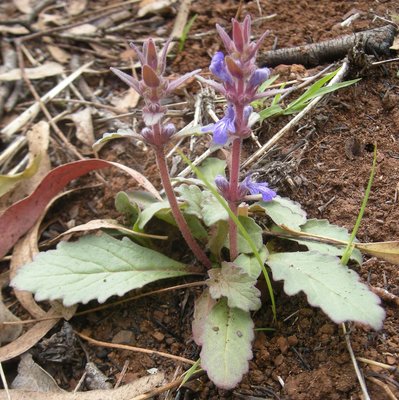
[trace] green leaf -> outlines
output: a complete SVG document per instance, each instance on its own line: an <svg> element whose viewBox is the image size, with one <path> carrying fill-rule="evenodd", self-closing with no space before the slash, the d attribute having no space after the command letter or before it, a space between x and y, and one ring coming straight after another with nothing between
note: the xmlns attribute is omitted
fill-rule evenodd
<svg viewBox="0 0 399 400"><path fill-rule="evenodd" d="M208 233L207 231L203 226L198 218L194 215L189 215L185 213L183 213L183 215L190 229L190 230L195 238L201 240L206 240L208 237ZM174 225L178 225L173 221Z"/></svg>
<svg viewBox="0 0 399 400"><path fill-rule="evenodd" d="M137 230L143 230L144 226L154 217L158 215L161 211L170 210L170 206L168 201L162 201L164 202L160 202L154 203L146 207L141 213L135 224L134 229Z"/></svg>
<svg viewBox="0 0 399 400"><path fill-rule="evenodd" d="M202 349L200 354L201 362L201 366L207 373L210 379L219 387L225 389L233 389L240 381L243 375L248 372L249 367L248 362L253 356L252 354L251 343L254 337L254 325L249 313L237 308L232 308L228 307L226 299L222 299L213 307L205 319L202 336Z"/></svg>
<svg viewBox="0 0 399 400"><path fill-rule="evenodd" d="M92 300L103 302L113 295L123 296L127 292L158 280L173 277L188 275L187 267L183 264L173 260L157 252L136 244L126 238L120 241L105 234L99 236L86 236L75 242L60 242L55 250L39 253L34 261L22 267L10 284L14 287L35 293L35 297L37 301L61 299L66 307L80 302L85 303Z"/></svg>
<svg viewBox="0 0 399 400"><path fill-rule="evenodd" d="M207 180L209 182L214 185L215 185L214 181L215 181L216 176L219 175L225 176L226 162L225 160L217 159L219 158L209 157L201 163L201 165L197 168L200 170Z"/></svg>
<svg viewBox="0 0 399 400"><path fill-rule="evenodd" d="M226 240L228 233L228 225L227 221L218 221L214 229L210 234L208 245L210 251L212 255L213 255L218 259L220 259L220 254Z"/></svg>
<svg viewBox="0 0 399 400"><path fill-rule="evenodd" d="M273 104L275 105L272 105L259 112L260 120L262 121L275 115L283 113L285 111L277 104Z"/></svg>
<svg viewBox="0 0 399 400"><path fill-rule="evenodd" d="M180 200L184 201L186 204L184 207L184 213L194 215L199 218L202 218L202 213L201 206L203 195L201 191L198 186L182 184L174 190L179 194Z"/></svg>
<svg viewBox="0 0 399 400"><path fill-rule="evenodd" d="M242 268L242 270L252 277L257 279L262 271L262 269L258 261L255 256L251 255L244 254L240 254L234 261L233 263L238 266ZM269 253L265 245L259 252L262 261L265 262L267 258Z"/></svg>
<svg viewBox="0 0 399 400"><path fill-rule="evenodd" d="M159 199L155 198L152 194L146 191L136 190L132 191L129 191L125 192L131 203L137 203L140 208L143 209L151 205L151 204L159 202Z"/></svg>
<svg viewBox="0 0 399 400"><path fill-rule="evenodd" d="M249 210L254 212L262 210L278 225L282 225L286 226L291 229L300 230L300 226L306 223L306 212L301 208L300 204L289 199L277 196L271 201L266 202L262 201L255 203L249 207Z"/></svg>
<svg viewBox="0 0 399 400"><path fill-rule="evenodd" d="M210 312L217 302L211 296L207 287L203 292L200 297L196 299L195 303L194 312L194 318L192 324L193 338L198 345L202 345L204 341L203 333L204 335L205 324Z"/></svg>
<svg viewBox="0 0 399 400"><path fill-rule="evenodd" d="M204 191L203 193L202 212L203 218L205 225L210 226L214 225L219 221L228 221L229 216L226 210L220 202L223 201L227 206L227 202L223 199L218 200L212 193L208 191Z"/></svg>
<svg viewBox="0 0 399 400"><path fill-rule="evenodd" d="M255 245L258 252L262 248L263 244L262 229L252 218L243 216L239 216L238 218L241 223L245 229ZM238 235L238 253L253 253L253 249L248 243L244 236L243 236L239 230ZM228 238L226 238L225 247L229 249L230 247Z"/></svg>
<svg viewBox="0 0 399 400"><path fill-rule="evenodd" d="M311 219L301 226L301 231L329 238L331 238L348 242L350 237L347 229L331 224L326 220ZM345 250L345 247L341 248L331 245L314 241L297 240L293 239L299 243L305 245L309 250L313 250L322 253L337 256L341 256ZM362 264L362 257L361 253L358 249L354 249L350 257L360 265Z"/></svg>
<svg viewBox="0 0 399 400"><path fill-rule="evenodd" d="M188 36L188 34L190 30L198 15L196 13L194 16L190 18L190 19L184 27L179 42L178 51L181 52L184 48L184 46Z"/></svg>
<svg viewBox="0 0 399 400"><path fill-rule="evenodd" d="M210 293L213 299L218 299L224 296L227 298L228 306L231 308L237 307L245 311L257 310L261 307L260 292L255 286L257 282L257 277L255 278L249 275L240 267L228 262L223 262L220 268L213 268L208 271L209 278L207 281Z"/></svg>
<svg viewBox="0 0 399 400"><path fill-rule="evenodd" d="M357 274L353 271L342 265L339 258L312 251L308 252L276 253L270 255L266 262L272 270L274 280L284 280L284 291L289 295L294 295L302 291L307 295L308 301L311 305L320 307L334 322L339 323L346 321L355 321L367 324L376 329L381 329L385 314L381 307L379 297L370 291L365 284L361 283Z"/></svg>
<svg viewBox="0 0 399 400"><path fill-rule="evenodd" d="M118 192L115 198L115 207L117 211L123 214L127 217L129 221L129 225L133 226L137 220L141 212L141 211L137 203L131 201L127 193L122 191L123 192Z"/></svg>

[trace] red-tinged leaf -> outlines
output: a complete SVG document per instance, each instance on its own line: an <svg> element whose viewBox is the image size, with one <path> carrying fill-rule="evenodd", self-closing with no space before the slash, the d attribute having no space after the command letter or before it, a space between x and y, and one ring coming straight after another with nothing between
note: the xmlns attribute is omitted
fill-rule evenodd
<svg viewBox="0 0 399 400"><path fill-rule="evenodd" d="M106 168L113 166L120 168L131 176L143 187L159 199L162 200L159 194L152 184L140 173L130 168L118 163L97 159L88 159L69 163L58 167L49 172L43 179L41 183L31 195L9 207L0 217L0 231L2 234L2 239L0 242L0 258L4 257L22 235L24 235L33 225L51 199L59 192L71 181L91 171Z"/></svg>

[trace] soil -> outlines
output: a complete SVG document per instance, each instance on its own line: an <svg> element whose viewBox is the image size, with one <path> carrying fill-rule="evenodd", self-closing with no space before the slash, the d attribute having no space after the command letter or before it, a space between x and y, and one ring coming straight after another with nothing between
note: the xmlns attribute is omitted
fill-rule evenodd
<svg viewBox="0 0 399 400"><path fill-rule="evenodd" d="M302 205L309 217L327 219L332 223L352 229L356 220L370 174L375 144L377 148L377 167L371 194L357 238L363 242L399 240L399 95L398 62L362 69L360 82L328 97L278 142L278 146L271 156L252 167L267 173L280 195L289 197ZM309 306L304 295L287 297L278 282L275 287L278 320L274 323L268 303L254 315L255 328L273 328L272 332L257 330L249 372L234 391L219 390L204 376L158 399L353 399L363 399L341 326L334 325L322 311ZM75 330L102 341L127 344L177 355L196 360L200 350L192 340L191 327L194 300L201 292L201 287L178 290L146 297L114 307L73 318L70 323ZM264 18L255 23L255 36L267 29L271 32L261 49L279 48L311 43L386 24L385 20L399 14L397 1L295 1L259 0ZM43 351L37 346L33 353L37 360L65 390L73 390L82 375L88 356L114 384L120 378L123 367L128 364L121 383L127 383L147 374L147 369L156 368L165 373L169 382L188 366L157 356L90 345L84 341L75 343L73 355L61 364L38 354ZM256 2L241 2L228 0L200 1L191 4L190 15L198 14L183 49L170 63L169 70L177 75L202 67L206 75L210 56L222 46L213 33L215 22L226 26L232 17L249 13L256 18L259 14ZM91 190L90 200L73 195L65 202L53 209L44 238L54 236L73 218L80 224L94 218L119 218L114 206L115 193L133 187L124 174L111 170L106 173L107 186ZM399 366L399 312L397 304L385 300L386 319L382 330L377 332L359 324L348 324L350 341L356 356L394 366ZM117 141L101 150L100 157L124 163L143 173L159 188L159 182L151 150L144 151L134 144ZM353 268L373 287L384 289L399 297L399 266L368 256L362 266ZM172 13L158 16L163 24L137 25L128 38L134 40L153 34L166 36L175 21ZM360 363L365 378L373 377L387 385L394 395L399 396L398 375L378 367ZM255 133L262 145L288 122L291 116L267 120ZM296 66L277 66L274 71L284 81L313 75L324 66L311 70ZM370 399L377 400L393 398L379 385L366 379ZM192 83L179 92L179 98L191 104L199 86ZM150 285L141 292L193 281L187 278ZM53 164L69 161L60 148L55 144L51 151ZM284 166L285 155L297 144L301 144L292 154L289 171L274 168L279 163ZM121 85L108 73L104 83L110 91L121 91ZM192 158L202 153L208 144L205 140L186 152ZM257 149L256 142L249 140L245 143L243 161ZM360 15L349 27L338 26L348 15L359 11ZM78 182L82 185L97 183L95 176L91 175ZM190 38L191 34L208 33L199 40ZM91 4L92 9L109 2L98 1ZM95 135L99 137L108 129L103 125ZM62 327L60 323L47 336L59 332ZM85 54L85 61L95 59L93 54ZM93 302L79 309L89 309L97 305ZM8 374L12 374L15 364L8 364ZM356 77L358 72L353 71L347 79ZM180 249L178 245L169 250L174 253ZM93 77L89 84L94 85L99 82ZM130 118L122 118L122 122L131 122ZM44 46L39 40L35 45Z"/></svg>

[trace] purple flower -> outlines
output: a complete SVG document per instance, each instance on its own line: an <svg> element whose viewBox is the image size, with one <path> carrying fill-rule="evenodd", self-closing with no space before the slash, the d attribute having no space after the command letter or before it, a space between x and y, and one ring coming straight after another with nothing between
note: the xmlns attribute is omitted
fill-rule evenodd
<svg viewBox="0 0 399 400"><path fill-rule="evenodd" d="M270 77L270 69L266 68L258 68L260 69L256 69L250 78L250 79L249 83L251 87L256 88L264 82Z"/></svg>
<svg viewBox="0 0 399 400"><path fill-rule="evenodd" d="M213 132L213 142L218 145L222 145L226 144L229 138L229 134L235 132L235 114L233 106L229 105L225 112L225 116L217 122L213 124L208 125L202 128L202 132Z"/></svg>
<svg viewBox="0 0 399 400"><path fill-rule="evenodd" d="M256 182L252 180L252 175L254 174L251 174L246 177L240 184L240 190L242 191L247 190L250 194L254 195L257 194L261 194L262 196L262 200L265 201L270 201L277 195L276 192L269 188L267 182Z"/></svg>
<svg viewBox="0 0 399 400"><path fill-rule="evenodd" d="M213 75L214 75L220 79L224 82L228 83L232 83L232 79L226 68L225 57L223 53L223 52L218 51L212 58L211 63L209 68Z"/></svg>

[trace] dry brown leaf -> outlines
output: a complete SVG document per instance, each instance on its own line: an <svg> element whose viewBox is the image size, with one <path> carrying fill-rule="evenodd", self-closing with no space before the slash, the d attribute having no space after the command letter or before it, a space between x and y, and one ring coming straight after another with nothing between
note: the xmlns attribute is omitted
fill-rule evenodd
<svg viewBox="0 0 399 400"><path fill-rule="evenodd" d="M81 232L85 232L94 230L105 229L113 229L118 230L127 234L140 236L149 238L166 240L168 236L163 236L147 234L133 231L119 224L116 220L96 219L97 220L92 220L87 223L76 226L62 233L53 239L46 241L46 245L51 245L51 244L59 242L61 238L74 233Z"/></svg>
<svg viewBox="0 0 399 400"><path fill-rule="evenodd" d="M113 390L97 390L85 392L65 393L44 393L28 391L9 390L12 400L111 400L131 400L137 396L150 391L164 383L165 378L163 372L158 373L140 378L133 382ZM0 400L8 400L6 392L3 390L0 391Z"/></svg>
<svg viewBox="0 0 399 400"><path fill-rule="evenodd" d="M68 62L70 60L71 56L68 52L55 45L47 45L47 48L49 52L55 61L59 63L64 64Z"/></svg>
<svg viewBox="0 0 399 400"><path fill-rule="evenodd" d="M392 46L389 48L392 50L399 51L399 36L397 36L394 40Z"/></svg>
<svg viewBox="0 0 399 400"><path fill-rule="evenodd" d="M142 0L139 5L138 17L140 18L145 16L146 15L151 13L156 14L162 14L168 12L173 11L171 5L177 1L175 0Z"/></svg>
<svg viewBox="0 0 399 400"><path fill-rule="evenodd" d="M54 62L47 62L37 67L29 68L25 68L25 72L28 78L32 80L36 79L40 79L51 76L63 74L64 70L63 66L58 63ZM20 68L17 68L10 71L0 74L0 81L14 81L21 80L22 76Z"/></svg>
<svg viewBox="0 0 399 400"><path fill-rule="evenodd" d="M390 241L386 242L364 243L355 243L355 247L362 251L368 254L382 259L395 264L399 264L399 241Z"/></svg>
<svg viewBox="0 0 399 400"><path fill-rule="evenodd" d="M13 0L14 5L18 8L17 9L23 13L27 14L31 14L33 10L33 7L35 3L35 0Z"/></svg>
<svg viewBox="0 0 399 400"><path fill-rule="evenodd" d="M50 319L41 321L37 323L31 328L21 336L12 342L0 348L0 362L12 359L22 354L31 348L52 329L53 326L58 322L59 318L51 318L52 317L57 317L60 315L54 310L52 309L45 314L46 318L50 317ZM0 396L0 400L5 397Z"/></svg>
<svg viewBox="0 0 399 400"><path fill-rule="evenodd" d="M9 33L15 35L22 35L29 34L29 30L25 27L20 25L14 25L10 26L6 25L0 25L0 33Z"/></svg>
<svg viewBox="0 0 399 400"><path fill-rule="evenodd" d="M113 105L122 110L127 111L130 109L128 108L133 108L137 106L140 96L134 89L130 88L129 88L127 92L121 97L117 97L113 98L112 103Z"/></svg>
<svg viewBox="0 0 399 400"><path fill-rule="evenodd" d="M69 15L73 16L78 15L84 11L86 9L87 5L87 0L69 0L66 8Z"/></svg>
<svg viewBox="0 0 399 400"><path fill-rule="evenodd" d="M57 393L64 392L57 384L55 380L42 368L36 363L34 361L31 354L26 353L21 356L21 360L18 366L18 374L12 383L10 388L21 390L37 392L48 392Z"/></svg>
<svg viewBox="0 0 399 400"><path fill-rule="evenodd" d="M86 24L79 25L75 27L69 29L65 31L67 34L77 36L83 35L86 36L91 36L95 34L97 30L97 27L91 24L86 23Z"/></svg>
<svg viewBox="0 0 399 400"><path fill-rule="evenodd" d="M76 127L76 137L82 142L88 146L91 147L95 141L93 126L92 120L91 109L87 107L84 109L73 114L68 117L68 119L71 119L74 123Z"/></svg>
<svg viewBox="0 0 399 400"><path fill-rule="evenodd" d="M8 343L13 341L21 335L22 329L22 325L0 325L0 346L4 343ZM4 322L11 322L20 321L20 319L13 314L5 305L2 300L1 290L0 292L0 324Z"/></svg>

